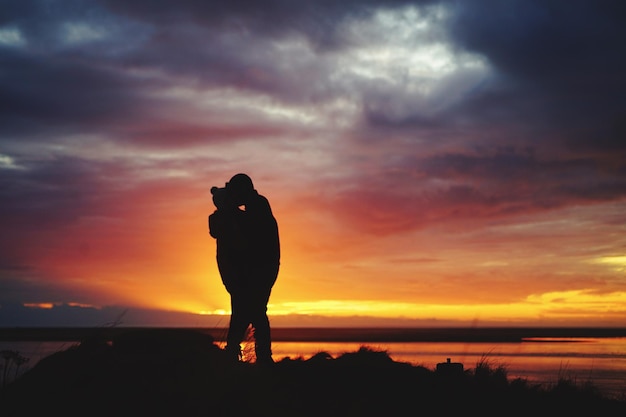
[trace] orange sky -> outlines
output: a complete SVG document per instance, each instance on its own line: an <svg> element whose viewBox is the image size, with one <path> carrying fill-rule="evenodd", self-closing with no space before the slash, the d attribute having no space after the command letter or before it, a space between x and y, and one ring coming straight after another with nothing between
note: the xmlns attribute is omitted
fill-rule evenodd
<svg viewBox="0 0 626 417"><path fill-rule="evenodd" d="M209 190L239 172L250 174L258 191L269 199L279 224L282 247L281 271L270 301L269 314L278 324L340 323L439 324L624 326L626 319L626 157L623 136L624 57L614 52L612 31L625 31L609 10L589 4L583 11L563 7L557 20L540 2L519 3L514 23L503 5L485 12L481 3L432 2L428 7L412 1L392 7L382 2L349 2L336 7L311 1L303 9L274 5L259 13L219 3L208 12L200 2L185 2L173 10L143 2L93 2L74 9L14 8L0 26L0 57L6 64L0 79L4 105L0 119L1 248L0 267L0 324L39 323L28 315L39 306L104 312L97 320L111 321L107 308L151 309L202 314L202 324L223 323L230 301L217 273L214 241L207 232L207 216L214 210ZM580 16L594 29L586 37L605 49L589 49L580 39ZM144 323L128 313L126 324Z"/></svg>
<svg viewBox="0 0 626 417"><path fill-rule="evenodd" d="M322 204L315 206L312 190L280 191L281 180L252 174L259 191L269 197L279 223L282 246L281 271L268 309L271 315L367 316L427 320L461 320L465 323L508 324L622 325L626 294L620 286L625 266L624 258L610 256L592 248L601 247L612 233L610 227L603 229L595 223L598 206L572 208L500 219L475 219L420 226L414 230L389 233L360 229L346 220L345 213L337 215ZM184 189L186 181L180 181L178 188L167 185L149 186L145 193L132 191L124 195L132 203L116 218L86 218L54 234L58 242L36 254L36 265L60 283L83 295L77 298L39 300L55 303L75 302L93 305L129 306L209 314L223 314L229 312L229 300L216 269L214 240L207 233L206 217L213 209L206 181L191 182L188 191ZM619 216L620 204L603 206L608 215ZM594 224L598 237L588 235L589 224ZM222 185L217 175L213 184Z"/></svg>

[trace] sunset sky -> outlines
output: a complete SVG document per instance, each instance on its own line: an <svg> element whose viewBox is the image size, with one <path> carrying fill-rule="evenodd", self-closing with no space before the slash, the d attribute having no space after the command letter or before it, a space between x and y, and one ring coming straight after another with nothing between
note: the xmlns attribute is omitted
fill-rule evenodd
<svg viewBox="0 0 626 417"><path fill-rule="evenodd" d="M207 217L214 209L209 188L222 185L238 172L249 173L257 190L268 198L279 224L282 249L281 270L268 307L274 325L555 325L624 326L626 322L626 5L624 1L478 0L449 1L329 0L32 1L0 1L0 326L63 324L103 325L121 317L126 325L163 324L226 326L230 301L217 272L214 241L207 232Z"/></svg>

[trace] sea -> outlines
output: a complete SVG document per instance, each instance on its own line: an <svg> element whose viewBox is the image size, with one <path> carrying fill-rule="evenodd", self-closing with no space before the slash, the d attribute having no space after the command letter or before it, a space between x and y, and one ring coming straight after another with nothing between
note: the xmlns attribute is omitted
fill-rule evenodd
<svg viewBox="0 0 626 417"><path fill-rule="evenodd" d="M299 340L274 341L272 345L274 360L279 361L286 358L297 359L307 359L321 352L325 352L335 358L345 353L355 352L364 347L374 350L386 352L391 359L434 370L438 363L447 362L461 363L465 369L472 370L479 364L487 363L492 369L502 367L510 380L519 378L548 387L564 378L578 385L591 384L607 396L626 400L626 337L532 337L516 341L400 341L349 341ZM7 382L17 378L37 364L42 358L77 345L78 341L0 341L0 351L12 350L28 360L18 368L14 366L1 373ZM242 343L244 353L253 351L252 341ZM6 365L0 357L0 370ZM223 340L215 343L223 347Z"/></svg>
<svg viewBox="0 0 626 417"><path fill-rule="evenodd" d="M465 369L473 369L479 364L487 364L494 369L502 366L510 379L520 378L549 387L563 378L581 385L591 383L608 396L626 399L626 338L599 339L595 338L561 340L556 339L524 341L519 343L412 342L406 343L389 342L383 343L356 343L334 342L326 343L304 342L280 342L273 345L274 357L279 360L284 357L297 358L307 358L319 352L326 352L335 358L343 353L356 351L362 347L385 351L394 361L404 362L434 370L438 363L448 362L462 363Z"/></svg>

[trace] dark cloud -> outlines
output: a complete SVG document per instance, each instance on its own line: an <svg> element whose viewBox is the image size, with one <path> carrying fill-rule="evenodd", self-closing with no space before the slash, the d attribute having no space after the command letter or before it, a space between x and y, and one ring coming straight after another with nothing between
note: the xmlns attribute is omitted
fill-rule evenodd
<svg viewBox="0 0 626 417"><path fill-rule="evenodd" d="M45 2L9 2L3 5L2 25L20 30L26 45L0 45L0 141L13 145L30 137L52 142L67 134L92 133L119 140L158 145L184 146L212 141L245 139L256 136L279 136L286 129L259 121L242 120L231 125L219 119L223 115L181 110L179 115L170 110L194 104L155 93L178 85L196 91L214 87L263 92L278 102L298 103L342 96L360 103L369 137L384 131L419 138L437 131L436 140L455 142L462 129L474 131L473 138L488 147L503 141L512 142L519 148L532 147L540 158L554 158L555 149L566 154L580 168L583 154L588 155L584 175L601 175L603 179L580 181L576 184L602 183L606 198L615 198L621 191L624 122L626 54L621 53L626 35L622 20L625 7L618 1L585 2L515 1L504 4L478 0L463 2L350 0L346 1L196 1L167 2L114 0L99 2L67 2L52 8ZM425 111L432 103L403 91L402 86L379 81L349 80L329 82L336 70L324 55L354 46L365 47L363 39L347 36L338 28L349 19L368 19L380 7L392 8L414 4L419 6L443 4L451 17L442 20L457 52L470 51L480 55L496 70L454 103L437 112ZM537 157L503 156L477 160L448 152L424 162L430 170L422 175L440 175L443 169L459 171L468 166L523 182L553 174L554 164L539 163ZM299 49L287 54L278 46L283 39L303 39L311 57L298 57ZM580 185L571 188L565 181L561 187L572 195L584 195ZM568 171L565 160L557 174L576 174L578 167ZM610 176L601 166L612 165ZM480 129L488 130L480 139Z"/></svg>
<svg viewBox="0 0 626 417"><path fill-rule="evenodd" d="M313 78L323 69L304 69L295 56L293 66L278 54L269 38L279 35L270 33L284 27L275 21L281 17L292 31L307 31L305 22L325 36L333 31L318 27L319 20L335 20L334 15L348 12L348 6L318 5L314 2L295 5L289 2L270 2L264 8L255 3L198 2L190 1L179 4L143 2L126 3L69 2L60 7L48 7L47 2L30 2L28 7L8 3L3 14L6 28L18 30L23 42L16 45L0 43L0 60L3 70L0 74L0 137L35 137L50 141L67 134L116 132L113 136L128 139L143 138L153 135L160 141L165 129L155 134L150 127L167 118L171 108L193 105L155 93L181 83L195 90L213 87L260 91L291 100L311 97L302 83L303 69ZM176 120L181 133L189 131L205 140L212 140L221 127L204 127L206 134L197 128L197 122ZM242 127L231 127L224 132L229 135ZM308 13L307 9L320 7L320 11ZM168 135L176 136L178 129ZM146 131L137 131L143 125Z"/></svg>
<svg viewBox="0 0 626 417"><path fill-rule="evenodd" d="M201 83L196 87L225 86L263 92L288 101L313 100L340 93L363 99L367 120L405 128L409 125L428 128L462 121L477 128L493 123L524 124L572 131L564 141L582 147L599 128L605 127L601 138L594 138L596 146L619 147L619 120L623 119L626 55L621 53L626 35L621 22L625 7L616 1L590 2L517 1L498 4L488 1L442 2L452 13L446 23L458 50L470 50L484 56L499 73L448 111L429 116L415 110L398 119L389 118L389 104L385 104L385 94L397 95L400 91L352 92L327 84L334 69L324 62L324 51L340 50L355 43L337 28L349 18L367 18L381 5L388 8L410 5L434 5L435 1L286 1L236 1L128 2L111 0L100 3L70 2L59 8L47 7L45 2L29 2L29 6L8 5L4 24L22 29L29 48L3 48L0 53L4 70L0 78L5 130L15 126L45 129L58 124L75 127L91 124L105 129L108 123L129 124L132 117L142 119L154 109L167 105L166 99L149 96L154 88L167 86L167 81L146 73L161 71L164 76L181 76ZM302 37L313 56L303 61L297 49L290 55L277 47L277 41ZM405 105L420 108L409 100Z"/></svg>
<svg viewBox="0 0 626 417"><path fill-rule="evenodd" d="M366 2L320 2L308 1L295 3L282 1L251 2L247 1L223 2L219 1L185 1L180 3L124 2L111 1L106 3L114 12L151 26L153 33L141 46L124 58L124 63L140 68L159 68L168 74L188 77L198 81L202 87L224 86L270 94L282 100L298 102L314 99L327 91L314 91L313 86L325 90L320 81L324 82L330 69L324 67L323 60L303 59L304 54L321 54L325 51L339 49L344 42L337 32L337 26L348 15L370 13ZM302 49L294 49L291 53L283 49L280 42L287 38L294 38L303 42ZM307 79L307 84L302 83L303 78Z"/></svg>
<svg viewBox="0 0 626 417"><path fill-rule="evenodd" d="M0 199L3 203L0 208L0 222L3 232L0 236L0 267L3 276L12 276L29 265L41 248L52 248L63 238L62 231L82 217L95 213L98 193L103 188L97 179L98 171L94 166L85 161L61 157L44 161L17 161L18 167L0 169ZM8 294L5 288L3 294Z"/></svg>
<svg viewBox="0 0 626 417"><path fill-rule="evenodd" d="M575 1L565 3L557 1L517 1L502 3L486 1L459 2L451 28L456 43L462 47L485 55L503 77L508 80L508 94L477 96L470 105L478 111L468 113L479 116L490 109L500 115L508 113L508 121L549 128L551 135L559 129L567 134L562 140L567 144L581 146L586 143L585 148L607 148L625 150L615 131L616 121L624 118L626 79L620 75L626 72L626 55L624 49L626 30L622 23L626 13L626 6L621 1L601 1L597 2Z"/></svg>
<svg viewBox="0 0 626 417"><path fill-rule="evenodd" d="M0 181L2 185L0 193L2 199L5 203L0 209L0 213L6 225L19 225L20 229L25 228L53 228L60 227L74 220L90 206L94 205L93 199L101 189L97 179L99 171L97 166L86 161L62 157L43 161L25 161L17 160L18 168L0 169Z"/></svg>
<svg viewBox="0 0 626 417"><path fill-rule="evenodd" d="M626 6L620 1L537 0L491 1L276 0L86 1L0 1L0 227L0 284L6 299L23 302L84 302L94 295L53 284L49 271L37 271L38 250L50 250L63 233L88 217L130 218L167 198L184 200L203 186L187 184L247 163L267 178L278 178L276 187L284 195L306 193L323 212L303 216L334 217L358 230L380 235L448 224L472 227L473 222L514 219L517 214L537 213L566 207L625 201L626 191L626 57ZM124 233L117 229L106 236L113 247ZM149 215L142 231L155 227ZM67 246L80 245L80 236Z"/></svg>
<svg viewBox="0 0 626 417"><path fill-rule="evenodd" d="M503 3L488 1L473 1L459 3L456 9L456 18L451 28L457 42L464 47L486 54L494 65L502 71L536 84L542 83L548 88L553 85L588 79L598 82L594 75L625 69L626 59L620 52L626 35L622 22L626 12L626 5L619 1L604 1L592 2L577 0L564 3L557 0L535 1L516 0ZM583 84L583 88L590 86Z"/></svg>
<svg viewBox="0 0 626 417"><path fill-rule="evenodd" d="M117 126L127 125L140 118L148 108L156 105L145 97L146 87L143 81L104 66L100 66L82 59L66 57L30 55L20 51L0 51L0 58L4 68L0 76L0 136L18 135L54 138L60 134L107 131Z"/></svg>
<svg viewBox="0 0 626 417"><path fill-rule="evenodd" d="M1 292L0 301L1 310L0 311L0 316L8 312L9 306L20 307L25 303L58 303L68 300L80 300L84 302L90 298L88 294L79 290L55 281L55 277L44 274L33 268L21 268L20 270L0 268L0 288ZM8 316L4 320L11 320L12 316ZM10 325L10 322L5 324Z"/></svg>
<svg viewBox="0 0 626 417"><path fill-rule="evenodd" d="M438 2L431 0L349 0L339 2L331 0L307 0L295 2L287 0L235 0L227 2L216 0L203 1L199 0L185 0L174 3L162 1L146 1L126 2L122 0L106 0L103 2L115 12L136 19L162 25L166 25L192 22L196 24L219 27L219 29L237 29L256 33L262 36L278 37L288 33L299 33L304 35L315 45L325 48L334 48L342 43L336 31L338 23L348 16L366 16L378 7L396 7L404 5L429 5Z"/></svg>
<svg viewBox="0 0 626 417"><path fill-rule="evenodd" d="M0 327L81 327L136 326L188 327L192 326L214 328L218 325L223 325L224 316L214 315L200 315L191 313L137 308L118 306L106 306L102 307L83 305L79 305L72 303L58 303L42 308L12 303L0 303ZM278 320L284 322L285 318Z"/></svg>
<svg viewBox="0 0 626 417"><path fill-rule="evenodd" d="M444 223L470 224L475 220L510 221L520 214L528 214L572 206L588 205L603 202L621 202L626 194L626 180L621 171L607 170L594 158L562 159L540 159L533 150L497 149L491 152L457 153L446 153L424 158L407 156L387 170L383 169L363 173L348 183L354 185L349 191L327 196L329 206L346 207L350 209L334 212L341 220L362 230L381 235L391 234Z"/></svg>
<svg viewBox="0 0 626 417"><path fill-rule="evenodd" d="M626 194L626 180L619 171L607 170L594 158L539 159L532 150L521 152L510 150L496 152L490 155L480 155L453 154L439 155L419 162L418 166L425 171L421 174L429 178L438 178L476 184L508 202L526 201L537 207L559 207L574 204L581 204L599 201L619 201Z"/></svg>
<svg viewBox="0 0 626 417"><path fill-rule="evenodd" d="M574 1L565 3L558 1L523 1L497 2L477 0L451 3L441 2L449 6L450 16L446 21L448 33L458 52L471 51L486 59L493 72L452 105L437 112L424 112L416 104L400 118L394 118L390 103L396 98L388 91L389 96L379 95L364 103L364 113L368 128L383 133L395 128L417 138L427 137L435 132L437 140L450 140L468 132L484 132L480 140L484 145L491 143L534 147L539 154L559 152L570 155L594 155L598 164L612 165L623 159L626 152L624 137L626 114L626 78L622 76L626 71L626 28L622 23L626 13L625 3L617 1Z"/></svg>

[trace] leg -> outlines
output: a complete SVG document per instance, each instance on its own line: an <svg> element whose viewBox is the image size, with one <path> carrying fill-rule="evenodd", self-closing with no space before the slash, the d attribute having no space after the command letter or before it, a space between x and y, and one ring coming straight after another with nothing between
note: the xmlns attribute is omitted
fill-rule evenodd
<svg viewBox="0 0 626 417"><path fill-rule="evenodd" d="M254 295L251 300L251 319L254 330L256 359L258 363L273 363L271 345L271 332L269 320L267 314L267 305L271 289L269 290L264 290Z"/></svg>
<svg viewBox="0 0 626 417"><path fill-rule="evenodd" d="M247 329L250 322L247 313L247 302L245 297L238 293L231 293L231 314L227 338L226 350L234 360L239 360L241 356L241 351L240 344L244 337Z"/></svg>

